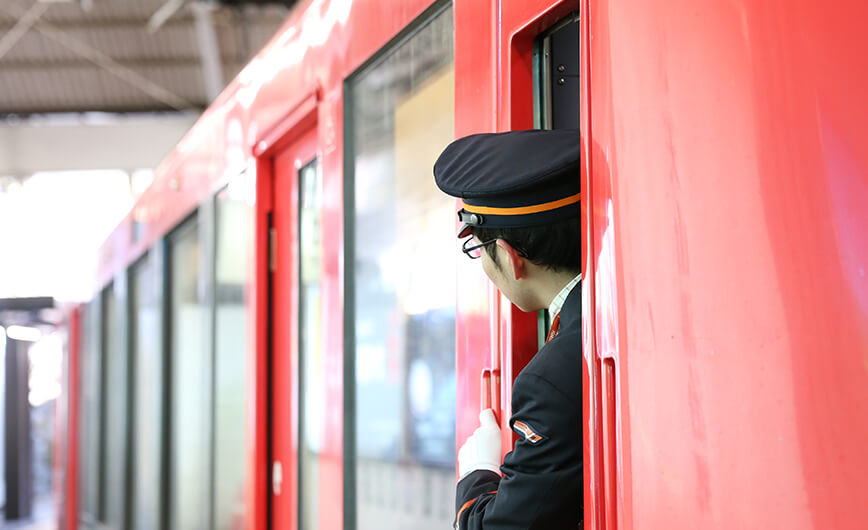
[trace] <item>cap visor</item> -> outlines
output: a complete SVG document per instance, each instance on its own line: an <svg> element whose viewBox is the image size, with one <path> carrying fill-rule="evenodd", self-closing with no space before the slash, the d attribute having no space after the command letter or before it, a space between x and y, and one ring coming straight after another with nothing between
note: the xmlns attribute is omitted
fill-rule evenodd
<svg viewBox="0 0 868 530"><path fill-rule="evenodd" d="M457 238L461 238L469 236L471 231L472 226L468 224L464 224L464 225L457 235Z"/></svg>

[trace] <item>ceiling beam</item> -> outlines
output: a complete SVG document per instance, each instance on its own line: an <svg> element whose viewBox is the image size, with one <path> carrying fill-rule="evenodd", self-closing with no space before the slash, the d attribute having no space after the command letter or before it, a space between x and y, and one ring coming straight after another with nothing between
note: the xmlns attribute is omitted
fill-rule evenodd
<svg viewBox="0 0 868 530"><path fill-rule="evenodd" d="M195 28L201 60L203 82L209 102L213 102L225 86L220 56L220 50L212 17L213 6L207 3L196 1L191 6L195 20Z"/></svg>
<svg viewBox="0 0 868 530"><path fill-rule="evenodd" d="M181 9L186 2L186 0L167 0L150 18L147 24L147 27L150 32L155 32L177 12Z"/></svg>
<svg viewBox="0 0 868 530"><path fill-rule="evenodd" d="M177 110L182 110L195 107L194 104L148 79L136 72L120 64L104 52L82 41L71 36L51 25L43 22L36 22L33 27L44 36L64 46L71 51L90 60L116 77L153 98ZM0 4L0 10L12 16L22 16L21 11L8 5Z"/></svg>
<svg viewBox="0 0 868 530"><path fill-rule="evenodd" d="M22 119L28 119L33 116L40 117L47 115L62 115L96 113L103 113L123 115L137 114L170 113L180 112L160 102L116 102L111 104L95 103L91 100L86 101L69 99L64 101L52 102L38 101L35 107L33 103L17 105L7 103L0 110L0 128L4 120L9 121L16 127ZM194 100L195 107L182 111L200 113L206 109L208 105L207 101Z"/></svg>
<svg viewBox="0 0 868 530"><path fill-rule="evenodd" d="M62 25L64 30L72 32L80 30L133 30L145 32L147 29L148 19L139 17L129 17L117 16L110 18L91 19L87 18L73 19L57 19L53 20L50 11L40 19L46 23ZM283 21L284 13L257 9L244 11L245 23L263 26L269 29L279 26ZM212 17L216 26L235 26L239 24L238 14L224 8L215 12ZM195 23L192 14L185 12L177 14L162 24L163 29L171 27L182 26L190 27ZM0 34L6 34L17 24L0 21Z"/></svg>
<svg viewBox="0 0 868 530"><path fill-rule="evenodd" d="M145 30L148 20L140 17L121 17L101 19L89 19L85 18L79 19L52 20L50 16L46 15L43 20L49 23L62 24L65 30L69 31L84 30L105 30L112 29ZM172 26L190 26L193 22L193 18L189 15L185 15L173 18L165 23L163 27ZM0 22L0 33L4 33L10 30L15 24L4 23Z"/></svg>
<svg viewBox="0 0 868 530"><path fill-rule="evenodd" d="M0 59L14 47L23 36L37 21L47 9L48 5L44 3L34 3L17 21L11 29L4 33L2 38L0 38Z"/></svg>
<svg viewBox="0 0 868 530"><path fill-rule="evenodd" d="M65 69L79 69L83 68L92 70L96 68L92 61L81 58L73 58L57 60L6 60L2 62L2 71L7 72L15 70L23 72L30 71L39 71ZM178 67L188 68L201 66L202 61L200 57L194 56L183 57L179 56L161 58L151 57L142 57L123 59L118 59L117 63L129 68L155 68ZM224 56L220 60L224 66L234 67L240 65L241 61L237 58Z"/></svg>

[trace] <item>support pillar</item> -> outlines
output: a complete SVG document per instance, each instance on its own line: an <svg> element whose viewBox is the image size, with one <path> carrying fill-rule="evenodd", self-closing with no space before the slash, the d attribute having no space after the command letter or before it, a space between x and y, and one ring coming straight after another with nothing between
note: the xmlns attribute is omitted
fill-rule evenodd
<svg viewBox="0 0 868 530"><path fill-rule="evenodd" d="M10 520L28 518L32 515L33 505L33 488L30 408L28 398L28 359L27 355L29 343L7 338L5 361L5 456L6 500L5 519Z"/></svg>

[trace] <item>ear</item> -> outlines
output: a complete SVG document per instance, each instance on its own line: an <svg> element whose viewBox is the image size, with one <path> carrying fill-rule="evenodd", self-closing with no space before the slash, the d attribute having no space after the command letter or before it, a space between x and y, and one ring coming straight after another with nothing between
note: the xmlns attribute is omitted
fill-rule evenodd
<svg viewBox="0 0 868 530"><path fill-rule="evenodd" d="M518 251L507 242L501 239L498 239L495 244L502 249L507 254L508 260L514 274L514 278L517 280L521 279L527 276L527 266L526 259L520 255Z"/></svg>

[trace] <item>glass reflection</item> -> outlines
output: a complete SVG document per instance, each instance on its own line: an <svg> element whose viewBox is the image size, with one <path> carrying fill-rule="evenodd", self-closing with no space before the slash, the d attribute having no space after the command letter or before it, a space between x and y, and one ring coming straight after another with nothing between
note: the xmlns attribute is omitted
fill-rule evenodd
<svg viewBox="0 0 868 530"><path fill-rule="evenodd" d="M190 222L177 230L170 238L171 361L170 480L170 528L177 530L205 528L207 524L208 461L209 457L208 422L209 398L207 385L208 369L206 343L208 324L208 312L198 288L200 250L196 222Z"/></svg>
<svg viewBox="0 0 868 530"><path fill-rule="evenodd" d="M251 241L253 215L243 196L233 192L231 187L218 194L216 204L216 275L215 410L214 508L215 527L220 530L243 528L245 515L244 484L246 470L245 445L246 405L246 357L248 335L245 287L247 283L248 257L252 254Z"/></svg>
<svg viewBox="0 0 868 530"><path fill-rule="evenodd" d="M453 139L454 83L452 64L452 10L445 9L376 65L355 79L352 87L355 194L355 291L357 503L358 528L448 528L452 521L454 487L455 303L454 208L452 200L436 190L430 170L442 147Z"/></svg>
<svg viewBox="0 0 868 530"><path fill-rule="evenodd" d="M299 173L300 205L300 276L301 280L300 301L300 356L299 369L302 375L299 400L302 411L302 418L300 442L301 528L311 530L319 529L319 458L324 428L325 405L323 398L326 392L322 340L320 283L322 267L321 223L322 193L322 181L318 162L314 160L302 167Z"/></svg>
<svg viewBox="0 0 868 530"><path fill-rule="evenodd" d="M135 401L133 452L133 505L132 527L138 529L151 529L160 526L160 491L162 462L161 453L162 425L162 351L160 325L160 289L158 283L158 263L150 254L132 268L130 294L134 313L131 320L131 327L135 381L134 387Z"/></svg>
<svg viewBox="0 0 868 530"><path fill-rule="evenodd" d="M125 527L126 489L126 471L127 443L126 436L128 392L128 351L123 326L126 316L123 299L118 293L126 290L112 284L102 292L104 372L103 382L104 432L104 468L101 482L102 492L101 499L100 520L115 528Z"/></svg>
<svg viewBox="0 0 868 530"><path fill-rule="evenodd" d="M81 328L81 425L79 453L81 461L79 477L80 491L80 509L81 519L84 524L91 524L95 522L98 511L98 479L100 475L99 450L100 446L100 405L100 336L99 301L97 297L83 308L80 324Z"/></svg>

